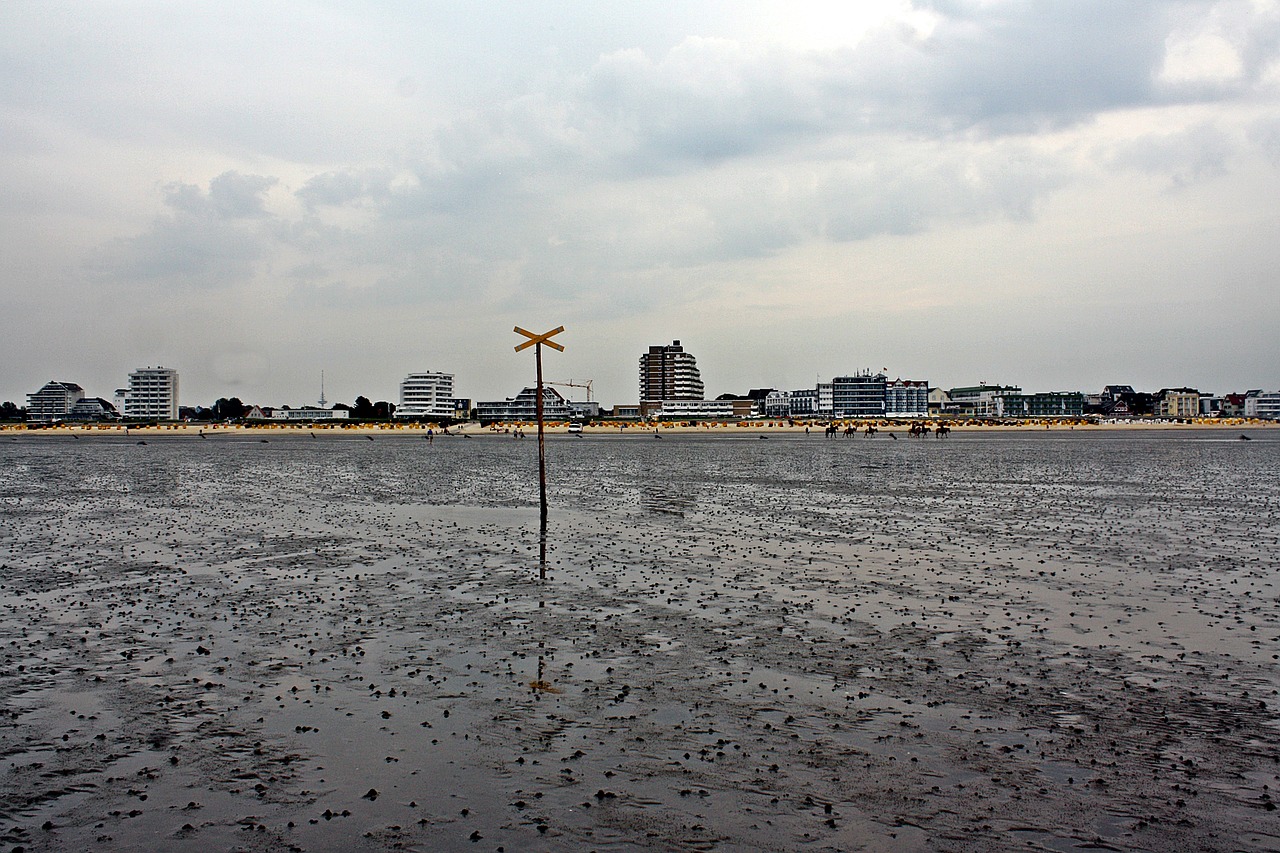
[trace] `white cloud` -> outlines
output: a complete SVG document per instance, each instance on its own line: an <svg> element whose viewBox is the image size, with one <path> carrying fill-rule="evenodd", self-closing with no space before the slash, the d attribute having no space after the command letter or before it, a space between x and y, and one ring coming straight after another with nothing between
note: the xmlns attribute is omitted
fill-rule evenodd
<svg viewBox="0 0 1280 853"><path fill-rule="evenodd" d="M888 313L877 346L933 317L934 339L969 347L968 330L928 312L1008 311L1009 322L1039 328L1037 295L1043 288L1021 265L958 264L946 286L947 264L920 266L920 252L961 254L975 235L1001 234L1003 258L1033 257L1050 241L1065 271L1085 265L1074 253L1105 245L1125 270L1133 253L1167 251L1175 223L1162 218L1176 189L1179 222L1229 220L1251 241L1273 217L1269 205L1232 203L1224 187L1275 187L1280 153L1275 2L966 2L839 4L705 1L684 7L586 8L574 3L346 7L298 1L277 6L153 7L0 7L0 70L11 83L0 97L0 248L14 271L0 306L33 333L2 350L16 397L47 355L53 295L89 294L77 316L136 332L140 349L166 316L213 311L223 325L276 331L252 341L253 358L207 381L184 375L184 388L208 395L221 380L263 384L279 400L316 357L295 325L333 342L342 359L371 375L398 374L401 354L439 346L440 357L464 360L463 329L509 328L512 315L546 316L610 334L692 338L663 327L690 314L738 319L746 328L771 314L823 325L852 292ZM1122 223L1092 214L1120 200L1134 219L1163 223L1164 232L1135 232L1128 247L1093 233ZM499 369L477 355L479 377L448 363L477 397L511 392ZM1183 284L1208 298L1258 275L1226 258L1216 279ZM812 348L813 373L849 369L849 341ZM198 322L182 317L187 349L207 361L216 345ZM622 357L613 397L628 398L634 358L600 345L598 363ZM1169 291L1152 283L1126 291L1135 306L1162 307ZM868 251L877 256L875 298L853 287ZM386 331L361 349L345 349L353 322ZM411 325L416 316L446 330L426 343ZM107 332L83 339L86 354L116 347ZM1205 351L1219 373L1229 372L1231 352ZM1088 259L1091 280L1107 277L1105 257ZM730 347L731 324L703 347ZM1082 295L1057 313L1087 315ZM1053 234L1081 229L1075 243L1053 243ZM1237 256L1270 257L1245 245Z"/></svg>

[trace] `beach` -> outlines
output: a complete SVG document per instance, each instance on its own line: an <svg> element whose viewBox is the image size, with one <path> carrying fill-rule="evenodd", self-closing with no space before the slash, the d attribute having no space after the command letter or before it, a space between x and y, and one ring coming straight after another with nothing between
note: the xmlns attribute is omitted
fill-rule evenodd
<svg viewBox="0 0 1280 853"><path fill-rule="evenodd" d="M828 424L837 424L842 438L849 428L861 436L870 425L878 438L905 437L914 423L932 431L943 425L952 432L1099 431L1280 430L1280 422L1263 419L1239 418L1074 420L1053 418L1012 420L931 418L911 419L815 419L811 420L757 419L734 421L669 421L655 424L631 420L601 420L583 423L582 435L631 437L646 434L731 436L754 435L802 435L822 437ZM413 422L397 423L339 422L302 423L258 421L228 423L174 422L127 426L119 423L12 424L0 427L0 436L19 437L113 436L156 437L228 437L241 435L330 437L355 435L428 436L510 437L518 430L528 438L536 433L537 422L486 424L468 422L446 425ZM568 434L570 422L558 421L544 423L545 434Z"/></svg>
<svg viewBox="0 0 1280 853"><path fill-rule="evenodd" d="M1280 850L1280 669L1280 597L1275 584L1280 528L1280 430L1250 424L1200 428L961 429L945 440L809 434L796 427L671 428L660 442L644 431L548 437L547 581L540 583L536 442L397 431L282 429L0 432L4 531L1 535L0 842L5 850L921 850Z"/></svg>

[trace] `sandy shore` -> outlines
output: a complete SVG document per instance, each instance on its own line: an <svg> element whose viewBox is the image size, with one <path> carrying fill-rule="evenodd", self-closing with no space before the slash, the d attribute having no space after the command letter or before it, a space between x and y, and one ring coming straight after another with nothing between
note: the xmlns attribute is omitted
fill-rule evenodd
<svg viewBox="0 0 1280 853"><path fill-rule="evenodd" d="M77 436L114 435L207 437L263 434L331 436L355 435L450 435L510 437L517 428L530 436L537 430L535 423L521 423L499 426L482 426L473 422L448 427L448 434L437 426L422 424L212 424L180 423L127 427L116 424L59 425L36 427L25 425L0 426L0 432L33 436ZM1277 429L1280 423L1262 419L1226 418L1179 422L1146 420L1097 422L1050 419L999 423L975 423L945 419L927 419L921 422L931 429L943 424L954 432L1077 431L1204 430ZM745 435L816 435L821 438L828 421L774 421L683 423L664 423L656 426L624 421L607 421L586 425L582 433L593 436L650 434L657 430L662 434ZM905 434L912 422L904 420L857 421L836 420L842 434L849 425L861 434L870 425L877 429L877 437ZM569 428L567 422L551 422L545 425L546 434L566 434Z"/></svg>

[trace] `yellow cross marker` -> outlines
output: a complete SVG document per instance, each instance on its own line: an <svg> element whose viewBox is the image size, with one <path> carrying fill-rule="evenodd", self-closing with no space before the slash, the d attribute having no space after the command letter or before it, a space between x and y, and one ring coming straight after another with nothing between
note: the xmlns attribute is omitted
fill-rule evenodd
<svg viewBox="0 0 1280 853"><path fill-rule="evenodd" d="M555 329L540 335L530 332L520 327L516 326L513 330L517 333L525 336L530 339L515 346L514 350L518 352L533 345L543 343L559 351L564 351L564 346L556 342L550 340L551 337L564 331L564 327L560 326Z"/></svg>

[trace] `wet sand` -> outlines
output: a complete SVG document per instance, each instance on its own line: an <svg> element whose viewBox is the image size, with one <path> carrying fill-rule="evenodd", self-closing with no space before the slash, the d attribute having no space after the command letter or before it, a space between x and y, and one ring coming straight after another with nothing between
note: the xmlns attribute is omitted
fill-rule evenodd
<svg viewBox="0 0 1280 853"><path fill-rule="evenodd" d="M1079 850L1280 850L1280 595L1275 584L1280 533L1280 433L1253 429L1249 443L1223 432L959 434L946 441L674 436L671 442L555 437L550 442L549 581L539 584L535 443L410 436L220 436L194 441L12 436L1 443L0 531L0 849L51 850Z"/></svg>

